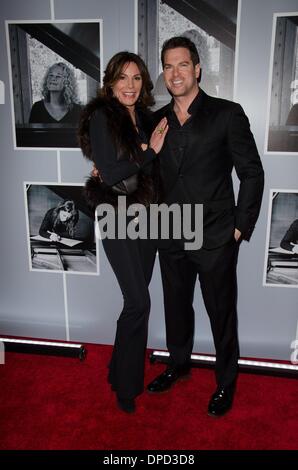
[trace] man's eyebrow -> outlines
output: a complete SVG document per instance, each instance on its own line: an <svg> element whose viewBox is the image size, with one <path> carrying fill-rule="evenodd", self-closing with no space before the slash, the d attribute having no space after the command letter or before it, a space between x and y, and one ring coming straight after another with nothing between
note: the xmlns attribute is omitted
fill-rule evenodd
<svg viewBox="0 0 298 470"><path fill-rule="evenodd" d="M182 63L186 63L188 64L192 62L189 60L184 60L180 62L176 65L184 64ZM164 65L165 66L173 65L174 64L168 63L165 62Z"/></svg>

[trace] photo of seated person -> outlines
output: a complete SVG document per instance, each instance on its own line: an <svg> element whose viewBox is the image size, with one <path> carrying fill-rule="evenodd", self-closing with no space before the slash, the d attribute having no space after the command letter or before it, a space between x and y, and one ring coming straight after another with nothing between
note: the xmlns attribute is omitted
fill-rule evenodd
<svg viewBox="0 0 298 470"><path fill-rule="evenodd" d="M271 213L270 230L268 238L268 250L267 263L265 263L265 268L266 272L264 272L265 285L293 286L298 287L298 195L298 191L293 191L283 190L277 191L271 190L272 206Z"/></svg>
<svg viewBox="0 0 298 470"><path fill-rule="evenodd" d="M46 73L42 86L42 91L43 99L36 102L32 106L29 118L29 123L51 124L60 123L70 123L75 126L78 122L81 110L81 106L78 102L77 89L77 83L73 72L65 63L59 62L49 67Z"/></svg>
<svg viewBox="0 0 298 470"><path fill-rule="evenodd" d="M292 252L298 254L298 219L296 219L290 226L280 243L281 248Z"/></svg>
<svg viewBox="0 0 298 470"><path fill-rule="evenodd" d="M39 231L39 235L50 240L54 242L59 242L62 237L67 238L75 238L75 227L79 219L79 211L76 209L75 204L72 200L64 200L55 207L48 210L45 215L40 227Z"/></svg>
<svg viewBox="0 0 298 470"><path fill-rule="evenodd" d="M82 273L90 275L96 275L99 269L99 265L94 227L93 213L88 209L83 193L83 185L41 184L25 183L28 229L27 234L28 238L29 268L33 270L52 272Z"/></svg>

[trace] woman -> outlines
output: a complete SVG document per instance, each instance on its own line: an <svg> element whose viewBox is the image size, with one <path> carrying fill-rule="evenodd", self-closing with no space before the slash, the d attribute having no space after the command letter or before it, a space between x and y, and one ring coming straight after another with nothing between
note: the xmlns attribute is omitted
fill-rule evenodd
<svg viewBox="0 0 298 470"><path fill-rule="evenodd" d="M81 110L81 106L78 104L76 80L73 71L64 63L60 62L51 66L48 70L44 78L42 89L43 100L35 102L30 112L29 123L70 123L76 126L79 120Z"/></svg>
<svg viewBox="0 0 298 470"><path fill-rule="evenodd" d="M168 127L165 118L161 121L153 133L149 143L147 137L151 132L150 117L146 108L154 102L151 93L153 86L145 65L139 56L128 52L119 52L109 62L104 75L103 86L98 97L88 105L82 117L79 133L80 145L84 154L93 161L104 184L116 193L123 182L129 182L133 175L137 175L138 187L129 197L129 203L137 202L147 206L151 203L157 202L156 189L152 174L154 174L154 162L163 144ZM135 412L135 397L143 391L145 355L150 304L148 286L151 278L155 256L155 250L149 240L131 239L106 239L102 240L105 252L115 274L124 298L124 307L118 320L115 342L111 361L109 367L109 382L116 393L118 406L125 412Z"/></svg>
<svg viewBox="0 0 298 470"><path fill-rule="evenodd" d="M75 238L75 226L79 219L79 213L75 206L74 202L71 200L64 200L55 207L48 210L43 220L39 230L39 235L49 239L52 241L57 242L63 237L68 238Z"/></svg>

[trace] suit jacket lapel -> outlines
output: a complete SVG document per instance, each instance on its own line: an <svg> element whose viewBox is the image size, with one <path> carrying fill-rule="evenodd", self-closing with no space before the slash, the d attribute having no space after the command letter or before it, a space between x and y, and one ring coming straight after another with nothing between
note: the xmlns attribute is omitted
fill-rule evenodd
<svg viewBox="0 0 298 470"><path fill-rule="evenodd" d="M173 172L177 172L179 169L178 163L174 154L171 146L169 142L169 136L167 135L165 139L164 145L163 147L161 161L161 165L166 169L167 173L168 171ZM171 111L171 109L172 103L169 103L169 104L164 115L169 119L169 115Z"/></svg>

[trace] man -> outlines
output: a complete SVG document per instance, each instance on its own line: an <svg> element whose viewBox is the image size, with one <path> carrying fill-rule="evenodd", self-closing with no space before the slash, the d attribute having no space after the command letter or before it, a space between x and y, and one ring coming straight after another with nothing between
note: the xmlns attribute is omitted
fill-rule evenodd
<svg viewBox="0 0 298 470"><path fill-rule="evenodd" d="M249 127L248 120L239 104L220 99L210 97L198 87L201 72L198 52L193 42L184 37L174 37L164 43L161 56L165 83L173 98L171 103L156 113L156 121L166 115L169 127L164 146L160 154L161 173L165 192L165 203L192 204L203 204L203 247L197 250L186 250L183 241L172 240L168 244L160 245L160 263L163 282L167 343L170 354L170 366L146 388L154 394L168 389L176 382L189 374L194 334L194 311L192 305L196 280L198 275L204 301L210 320L216 351L216 364L215 368L217 387L208 404L208 415L221 416L231 408L235 386L239 353L237 325L236 299L237 295L236 268L239 245L242 239L249 240L259 213L264 185L263 170L255 143ZM237 207L235 205L231 173L234 166L240 182Z"/></svg>

